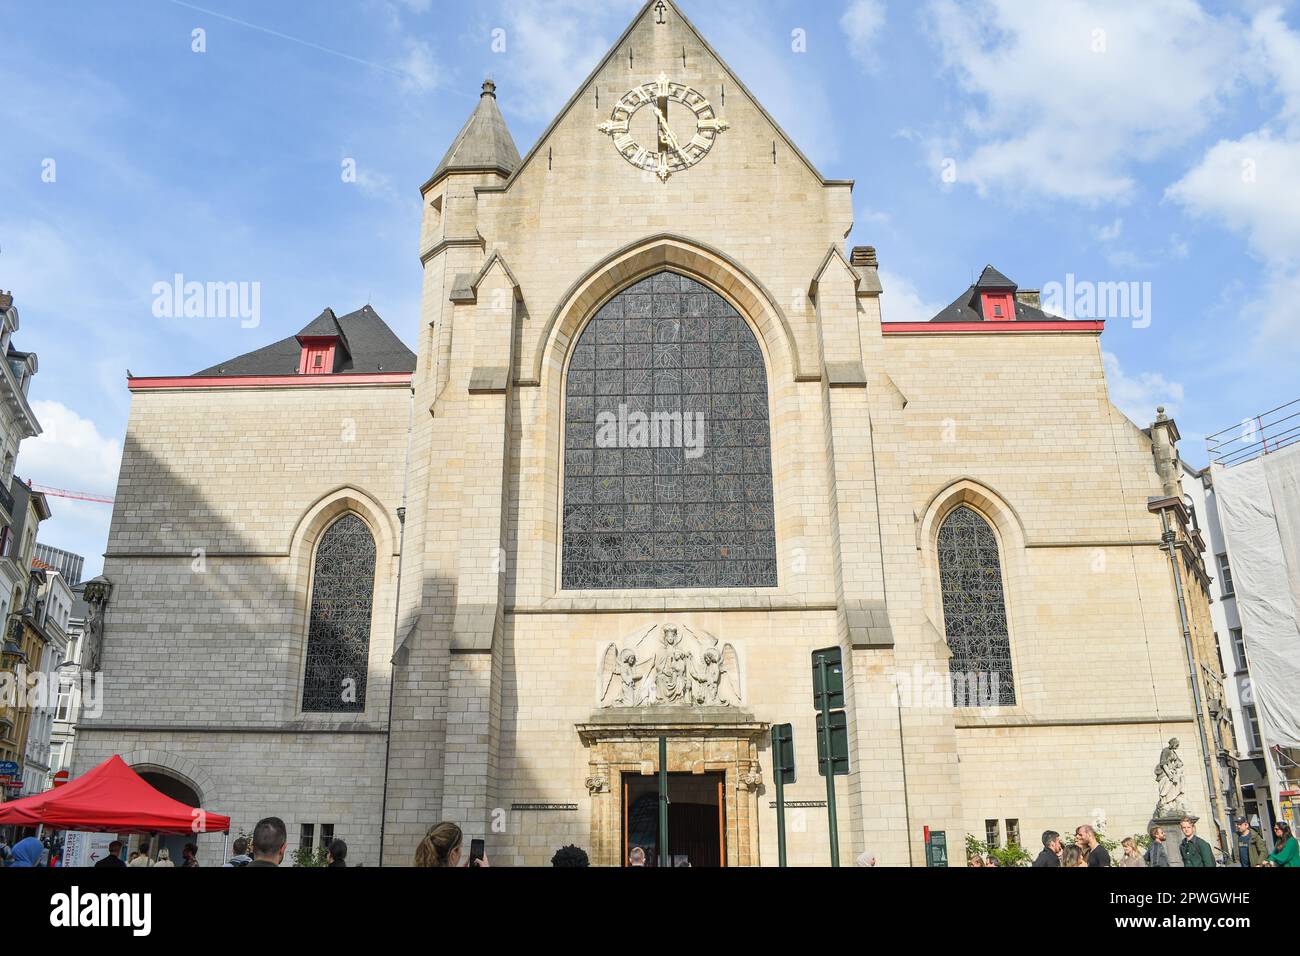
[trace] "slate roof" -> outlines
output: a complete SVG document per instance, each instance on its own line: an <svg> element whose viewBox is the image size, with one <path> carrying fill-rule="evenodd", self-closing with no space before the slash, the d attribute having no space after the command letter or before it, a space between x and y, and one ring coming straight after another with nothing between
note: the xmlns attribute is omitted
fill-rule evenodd
<svg viewBox="0 0 1300 956"><path fill-rule="evenodd" d="M298 335L340 334L346 347L336 365L336 374L371 374L377 372L415 372L416 356L389 328L371 306L366 307L339 318L328 308ZM291 336L265 347L231 359L197 373L192 377L267 376L295 375L298 371L302 349L297 336ZM332 328L338 331L317 331Z"/></svg>
<svg viewBox="0 0 1300 956"><path fill-rule="evenodd" d="M478 105L464 125L435 171L430 181L436 180L445 173L456 170L492 170L508 176L520 165L521 157L496 102L495 85L490 79L483 83L483 90Z"/></svg>
<svg viewBox="0 0 1300 956"><path fill-rule="evenodd" d="M985 322L980 306L980 293L988 291L1016 292L1018 285L989 264L977 281L952 303L932 318L930 322ZM1031 322L1067 322L1064 318L1043 312L1040 308L1022 302L1016 298L1014 321Z"/></svg>

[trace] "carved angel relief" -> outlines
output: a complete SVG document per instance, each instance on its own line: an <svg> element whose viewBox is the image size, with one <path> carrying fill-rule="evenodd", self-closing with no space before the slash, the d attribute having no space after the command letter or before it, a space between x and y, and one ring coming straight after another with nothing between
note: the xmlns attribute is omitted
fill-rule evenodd
<svg viewBox="0 0 1300 956"><path fill-rule="evenodd" d="M632 643L620 650L617 644L609 644L600 660L599 706L603 708L621 708L655 706L687 706L710 707L739 705L741 701L741 679L738 656L733 645L720 643L714 636L668 624L653 626Z"/></svg>

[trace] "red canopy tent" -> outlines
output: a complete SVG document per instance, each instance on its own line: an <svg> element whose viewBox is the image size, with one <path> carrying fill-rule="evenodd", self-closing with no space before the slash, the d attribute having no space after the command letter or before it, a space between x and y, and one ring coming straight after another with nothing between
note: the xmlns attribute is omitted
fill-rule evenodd
<svg viewBox="0 0 1300 956"><path fill-rule="evenodd" d="M103 763L60 787L39 794L0 805L0 825L34 826L43 825L48 828L113 833L177 833L229 832L230 817L194 808L162 794L139 776L119 756L114 755Z"/></svg>

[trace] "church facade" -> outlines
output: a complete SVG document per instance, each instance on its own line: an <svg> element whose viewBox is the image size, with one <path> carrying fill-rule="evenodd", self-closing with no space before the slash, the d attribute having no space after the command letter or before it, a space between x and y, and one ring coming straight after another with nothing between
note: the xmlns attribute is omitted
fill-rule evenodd
<svg viewBox="0 0 1300 956"><path fill-rule="evenodd" d="M1100 347L1102 323L1059 320L992 266L930 323L890 323L874 249L847 249L854 183L824 178L669 0L647 6L525 157L516 151L491 85L423 191L423 306L413 355L370 308L341 317L328 310L293 337L194 376L130 380L133 402L104 573L113 586L103 625L104 716L78 728L77 772L117 752L138 768L173 780L244 830L271 813L289 823L291 849L342 836L354 863L407 865L427 827L445 818L484 840L493 865L545 865L558 847L576 842L600 865L618 865L634 845L655 851L660 737L667 740L671 858L699 865L775 865L777 854L770 726L792 724L798 780L785 787L790 864L828 863L826 790L817 765L812 653L837 647L844 667L849 773L836 778L841 859L871 850L883 865L925 865L924 832L945 832L954 866L963 863L965 834L1036 844L1038 832L1100 821L1112 837L1144 832L1157 797L1152 768L1170 737L1182 739L1187 807L1207 813L1205 777L1170 566L1148 499L1162 494L1150 440L1109 403ZM200 854L218 854L221 837L205 836Z"/></svg>

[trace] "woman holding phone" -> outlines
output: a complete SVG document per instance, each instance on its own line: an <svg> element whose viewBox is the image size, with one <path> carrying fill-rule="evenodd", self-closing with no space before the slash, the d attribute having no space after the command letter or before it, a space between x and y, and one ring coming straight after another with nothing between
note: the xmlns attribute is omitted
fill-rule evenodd
<svg viewBox="0 0 1300 956"><path fill-rule="evenodd" d="M441 822L431 827L416 850L414 865L421 868L456 868L461 866L463 838L463 832L459 826L450 822ZM465 864L469 867L486 867L490 865L484 852L482 840L472 840L470 858Z"/></svg>

